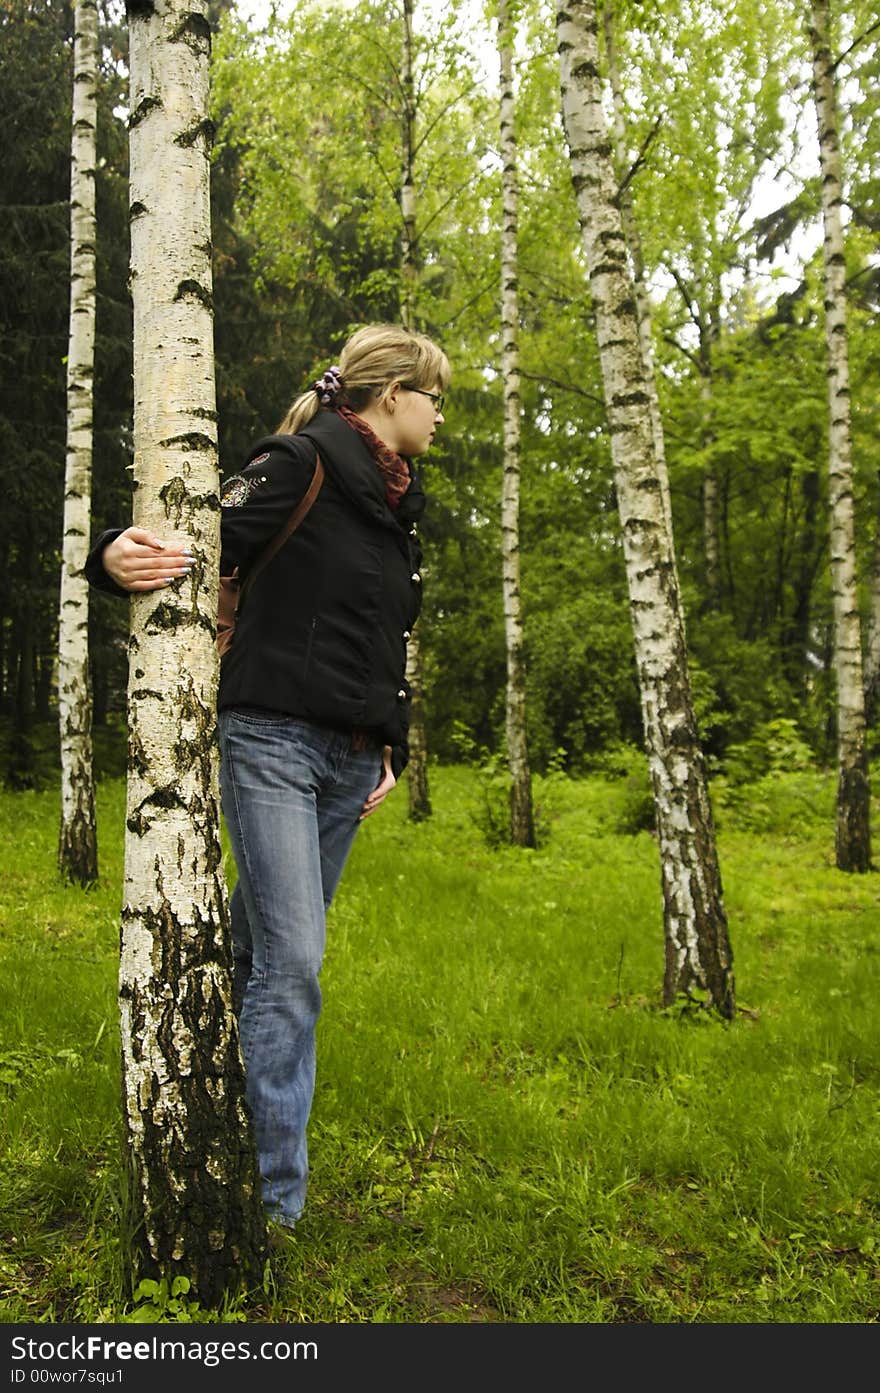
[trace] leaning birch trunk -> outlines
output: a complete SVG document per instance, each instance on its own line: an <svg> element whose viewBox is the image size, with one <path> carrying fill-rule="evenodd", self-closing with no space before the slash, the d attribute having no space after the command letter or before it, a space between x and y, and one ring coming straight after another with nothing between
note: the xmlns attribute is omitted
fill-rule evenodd
<svg viewBox="0 0 880 1393"><path fill-rule="evenodd" d="M204 1305L217 1303L224 1291L259 1280L266 1240L259 1181L244 1096L244 1078L231 999L231 952L220 833L216 723L217 656L214 641L218 584L219 523L209 197L208 68L210 37L204 0L130 3L130 157L131 277L134 323L134 522L162 539L188 541L198 561L189 577L164 590L133 596L129 656L129 758L120 991L124 1093L142 1273L186 1276Z"/></svg>
<svg viewBox="0 0 880 1393"><path fill-rule="evenodd" d="M657 470L669 532L672 537L672 514L664 438L655 370L651 305L646 280L643 250L629 179L628 158L622 84L620 76L614 27L615 14L613 0L606 0L603 10L606 61L613 105L613 131L619 207L623 229L632 267L640 345L649 395Z"/></svg>
<svg viewBox="0 0 880 1393"><path fill-rule="evenodd" d="M96 294L96 233L95 198L98 40L97 0L77 0L74 16L74 63L71 158L71 279L67 387L67 435L58 644L58 696L61 772L61 815L58 854L59 871L65 879L87 885L98 877L97 842L92 753L92 719L88 645L89 589L83 570L88 553L90 530L94 357Z"/></svg>
<svg viewBox="0 0 880 1393"><path fill-rule="evenodd" d="M590 279L622 531L646 743L655 804L663 891L666 958L663 999L669 1005L679 996L706 992L710 1006L729 1019L735 1012L734 977L705 769L696 729L672 539L667 527L654 447L654 428L639 339L633 288L618 208L611 148L602 107L595 0L576 0L556 13L563 115Z"/></svg>
<svg viewBox="0 0 880 1393"><path fill-rule="evenodd" d="M400 202L402 223L401 254L401 318L405 328L416 329L416 290L418 281L416 188L415 181L415 92L413 54L413 0L403 0L403 40L401 81L403 96L402 144L403 150ZM409 743L409 760L407 771L409 818L415 822L427 820L432 814L428 774L427 741L423 700L423 678L417 620L408 642L406 677L411 689Z"/></svg>
<svg viewBox="0 0 880 1393"><path fill-rule="evenodd" d="M497 25L500 68L500 137L502 168L501 311L502 334L501 369L504 403L503 442L503 479L501 509L502 556L502 583L507 657L506 734L510 777L510 833L512 845L535 847L535 837L526 728L525 662L521 613L519 523L521 443L520 416L518 269L518 178L512 62L513 36L508 0L499 0Z"/></svg>
<svg viewBox="0 0 880 1393"><path fill-rule="evenodd" d="M834 621L834 663L837 691L838 787L837 793L836 864L843 871L865 872L871 868L870 827L870 795L866 744L861 627L856 576L848 348L845 307L845 261L841 214L842 190L836 95L830 46L828 0L813 0L809 26L813 57L813 91L817 115L821 161L824 240L825 327L828 360L830 557Z"/></svg>

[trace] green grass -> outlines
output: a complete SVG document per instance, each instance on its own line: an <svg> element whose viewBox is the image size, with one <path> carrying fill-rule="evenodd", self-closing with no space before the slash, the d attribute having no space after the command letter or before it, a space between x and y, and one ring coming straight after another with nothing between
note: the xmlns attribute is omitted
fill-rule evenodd
<svg viewBox="0 0 880 1393"><path fill-rule="evenodd" d="M663 942L657 850L651 835L617 832L626 794L623 782L549 780L540 793L551 833L540 851L489 850L479 832L478 780L473 770L432 770L433 818L420 826L408 822L404 788L360 832L331 917L312 1125L310 1202L292 1249L267 1269L265 1289L250 1306L237 1298L213 1319L270 1322L868 1322L880 1315L880 1034L876 1025L880 966L880 898L876 876L847 877L833 867L833 785L817 774L764 781L753 799L719 807L719 844L741 1010L730 1025L693 1011L660 1008ZM99 785L100 884L89 892L60 885L56 871L57 792L0 794L0 1321L130 1320L138 1308L127 1296L115 984L125 790L110 779ZM184 1301L162 1319L207 1318Z"/></svg>

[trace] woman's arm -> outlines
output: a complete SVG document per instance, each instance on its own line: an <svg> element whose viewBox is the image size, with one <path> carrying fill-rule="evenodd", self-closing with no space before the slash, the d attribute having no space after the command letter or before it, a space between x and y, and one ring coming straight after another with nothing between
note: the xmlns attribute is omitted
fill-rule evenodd
<svg viewBox="0 0 880 1393"><path fill-rule="evenodd" d="M240 474L221 486L221 574L228 574L237 566L244 570L280 528L308 487L314 468L314 448L309 442L292 437L268 438L254 449L252 457ZM111 529L99 536L86 562L85 575L93 587L118 595L155 590L188 574L194 561L188 542L169 543L143 528Z"/></svg>

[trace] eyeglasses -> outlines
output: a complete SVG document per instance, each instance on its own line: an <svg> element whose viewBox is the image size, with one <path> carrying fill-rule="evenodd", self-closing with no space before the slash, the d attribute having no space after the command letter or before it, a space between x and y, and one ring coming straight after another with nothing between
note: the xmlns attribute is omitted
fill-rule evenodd
<svg viewBox="0 0 880 1393"><path fill-rule="evenodd" d="M443 393L435 393L411 386L406 386L406 390L412 391L426 396L430 398L434 406L436 413L442 414L445 397Z"/></svg>

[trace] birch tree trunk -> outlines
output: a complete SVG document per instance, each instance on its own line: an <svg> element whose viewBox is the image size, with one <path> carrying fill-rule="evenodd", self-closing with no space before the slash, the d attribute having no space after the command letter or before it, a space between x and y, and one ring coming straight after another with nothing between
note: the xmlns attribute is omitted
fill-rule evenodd
<svg viewBox="0 0 880 1393"><path fill-rule="evenodd" d="M834 663L837 691L838 788L837 792L836 865L843 871L865 872L871 868L869 781L866 742L861 628L856 576L848 347L845 306L845 261L841 214L842 184L834 71L830 48L829 0L813 0L808 26L813 58L813 91L818 123L822 185L825 328L828 360L830 557L834 621Z"/></svg>
<svg viewBox="0 0 880 1393"><path fill-rule="evenodd" d="M717 612L721 607L721 555L719 513L719 490L717 473L713 463L707 463L704 469L702 484L703 530L706 588L709 607ZM716 326L701 315L699 358L702 416L702 447L707 451L714 442L713 346L717 339Z"/></svg>
<svg viewBox="0 0 880 1393"><path fill-rule="evenodd" d="M97 842L92 754L92 721L88 647L89 587L84 575L90 536L93 394L96 293L96 233L95 200L98 32L97 0L77 0L74 15L74 67L72 113L70 222L71 234L71 280L67 383L67 435L58 644L58 700L61 767L61 815L58 854L59 871L64 878L87 886L98 877Z"/></svg>
<svg viewBox="0 0 880 1393"><path fill-rule="evenodd" d="M415 124L416 119L413 44L413 0L403 0L403 39L401 73L402 103L402 159L400 205L402 224L401 249L401 315L404 326L412 330L416 325L415 295L418 278L416 247Z"/></svg>
<svg viewBox="0 0 880 1393"><path fill-rule="evenodd" d="M649 397L653 429L656 464L670 538L673 534L671 504L664 438L655 374L652 317L642 245L629 179L630 174L622 87L617 54L614 0L606 0L603 9L603 19L606 59L613 106L613 133L620 216L632 268L640 345Z"/></svg>
<svg viewBox="0 0 880 1393"><path fill-rule="evenodd" d="M535 847L535 838L526 726L525 661L521 612L519 522L521 445L520 414L518 266L518 180L513 79L513 26L507 0L499 0L497 21L500 74L500 142L502 166L501 301L502 346L501 366L504 406L503 435L503 478L501 508L502 560L502 582L507 660L506 731L510 777L510 834L512 845Z"/></svg>
<svg viewBox="0 0 880 1393"><path fill-rule="evenodd" d="M185 581L133 597L129 653L129 758L120 991L124 1092L142 1272L187 1275L203 1305L215 1304L225 1291L260 1279L266 1236L259 1180L245 1102L243 1072L231 998L231 954L221 846L216 721L217 658L214 641L218 583L219 523L209 197L208 66L210 43L205 0L129 0L131 273L134 322L134 522L162 540L189 540L197 563Z"/></svg>
<svg viewBox="0 0 880 1393"><path fill-rule="evenodd" d="M871 725L875 719L880 705L880 521L879 519L870 580L870 608L866 644L864 679L866 726Z"/></svg>
<svg viewBox="0 0 880 1393"><path fill-rule="evenodd" d="M404 326L412 331L416 328L416 291L418 279L417 248L417 219L415 173L415 122L416 118L413 43L413 0L403 0L403 36L401 82L403 98L402 127L402 160L400 205L403 228L401 242L401 315ZM427 820L432 814L427 764L427 743L423 699L423 675L417 620L407 646L407 680L411 689L409 740L409 762L406 770L410 820L417 822ZM426 570L422 567L423 583Z"/></svg>
<svg viewBox="0 0 880 1393"><path fill-rule="evenodd" d="M647 752L655 804L663 894L666 955L663 1000L669 1005L681 994L707 993L706 1003L727 1019L735 1012L734 978L712 814L694 716L672 537L667 527L654 441L655 428L640 343L634 292L618 206L611 145L602 108L596 0L574 0L556 13L562 106L590 280L622 532Z"/></svg>

